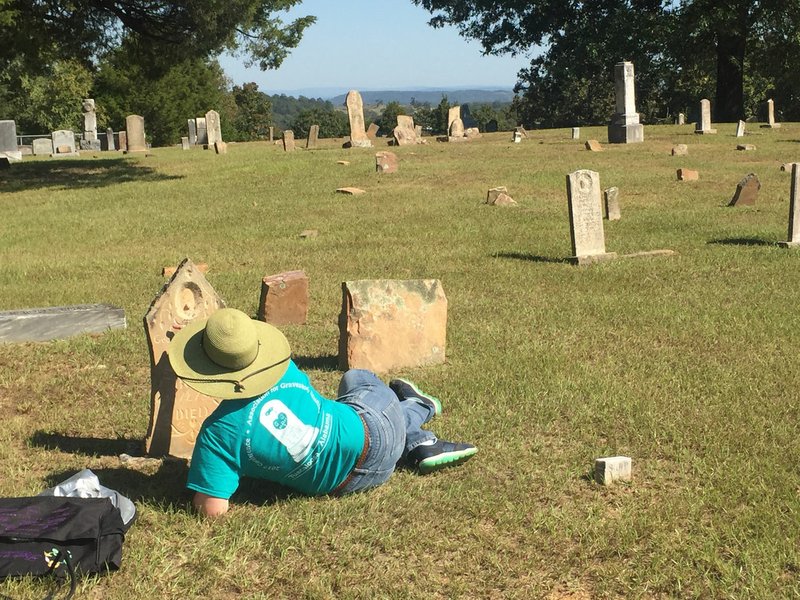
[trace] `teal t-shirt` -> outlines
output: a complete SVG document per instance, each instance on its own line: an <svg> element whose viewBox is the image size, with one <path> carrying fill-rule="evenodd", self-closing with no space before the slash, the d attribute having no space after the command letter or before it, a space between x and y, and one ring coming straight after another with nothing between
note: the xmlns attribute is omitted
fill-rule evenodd
<svg viewBox="0 0 800 600"><path fill-rule="evenodd" d="M351 406L324 398L311 386L307 377L291 360L287 370L279 382L259 398L224 400L205 421L197 438L189 471L187 487L214 497L228 499L236 491L242 475L271 481L308 495L326 494L335 489L352 470L363 449L364 427L360 417Z"/></svg>

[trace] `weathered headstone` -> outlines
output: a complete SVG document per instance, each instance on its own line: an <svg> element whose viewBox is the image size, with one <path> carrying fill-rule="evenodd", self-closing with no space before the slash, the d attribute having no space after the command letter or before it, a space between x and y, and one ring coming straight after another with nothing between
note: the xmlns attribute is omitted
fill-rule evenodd
<svg viewBox="0 0 800 600"><path fill-rule="evenodd" d="M197 117L195 120L196 124L197 140L196 140L198 145L208 145L208 135L206 119L205 117Z"/></svg>
<svg viewBox="0 0 800 600"><path fill-rule="evenodd" d="M483 137L478 127L471 127L469 128L465 128L464 133L464 137L471 140Z"/></svg>
<svg viewBox="0 0 800 600"><path fill-rule="evenodd" d="M509 194L507 188L504 186L497 186L499 187L490 188L487 193L486 204L493 206L516 206L517 204Z"/></svg>
<svg viewBox="0 0 800 600"><path fill-rule="evenodd" d="M282 139L283 145L283 149L287 152L295 150L295 143L293 130L284 130Z"/></svg>
<svg viewBox="0 0 800 600"><path fill-rule="evenodd" d="M461 141L464 137L464 126L462 121L460 118L456 118L450 125L449 129L448 134L449 141Z"/></svg>
<svg viewBox="0 0 800 600"><path fill-rule="evenodd" d="M395 145L401 146L417 144L419 140L412 117L405 115L397 115L397 125L393 130L393 136Z"/></svg>
<svg viewBox="0 0 800 600"><path fill-rule="evenodd" d="M677 119L677 125L685 125L686 121L685 120L685 114L683 113L679 113Z"/></svg>
<svg viewBox="0 0 800 600"><path fill-rule="evenodd" d="M127 153L146 152L147 148L145 139L144 118L138 115L130 115L126 117L127 147Z"/></svg>
<svg viewBox="0 0 800 600"><path fill-rule="evenodd" d="M781 246L789 248L796 247L800 247L800 197L797 196L800 194L800 164L793 163L791 169L791 178L789 212L788 235L788 240L785 242L778 242Z"/></svg>
<svg viewBox="0 0 800 600"><path fill-rule="evenodd" d="M701 117L699 122L697 123L695 133L698 134L716 134L717 130L712 128L711 117L711 105L710 101L706 99L702 99L700 102L700 113Z"/></svg>
<svg viewBox="0 0 800 600"><path fill-rule="evenodd" d="M585 144L586 149L592 152L599 152L603 151L602 145L596 140L588 140Z"/></svg>
<svg viewBox="0 0 800 600"><path fill-rule="evenodd" d="M105 151L114 151L116 150L114 138L114 133L112 128L107 128L105 136Z"/></svg>
<svg viewBox="0 0 800 600"><path fill-rule="evenodd" d="M737 185L735 193L728 206L751 206L755 205L761 185L757 176L753 173L748 173Z"/></svg>
<svg viewBox="0 0 800 600"><path fill-rule="evenodd" d="M176 272L155 298L144 318L144 325L149 344L151 363L151 405L150 422L145 442L147 454L156 456L167 455L183 458L191 458L196 438L203 421L218 406L219 400L197 392L176 377L167 355L167 348L175 333L197 318L206 318L225 305L213 288L190 260L186 259L179 266Z"/></svg>
<svg viewBox="0 0 800 600"><path fill-rule="evenodd" d="M101 150L101 145L97 135L97 123L95 105L94 99L83 99L82 106L84 123L83 136L80 145L81 150L96 151Z"/></svg>
<svg viewBox="0 0 800 600"><path fill-rule="evenodd" d="M604 190L603 194L604 198L605 216L610 221L621 219L621 215L618 196L619 196L619 191L617 187L611 187Z"/></svg>
<svg viewBox="0 0 800 600"><path fill-rule="evenodd" d="M455 106L448 109L447 131L449 132L451 128L453 122L457 119L461 119L461 110L460 106ZM463 127L463 121L462 123L462 129Z"/></svg>
<svg viewBox="0 0 800 600"><path fill-rule="evenodd" d="M520 134L523 138L527 138L528 137L526 129L521 125L517 125L519 126L516 126L514 131L520 133Z"/></svg>
<svg viewBox="0 0 800 600"><path fill-rule="evenodd" d="M605 248L599 174L590 170L579 170L566 175L571 240L572 246L572 263L583 265L615 258L617 253L607 253Z"/></svg>
<svg viewBox="0 0 800 600"><path fill-rule="evenodd" d="M319 136L319 125L313 123L309 128L306 147L307 149L311 149L316 148Z"/></svg>
<svg viewBox="0 0 800 600"><path fill-rule="evenodd" d="M572 130L572 139L575 140L580 139L580 127L573 127Z"/></svg>
<svg viewBox="0 0 800 600"><path fill-rule="evenodd" d="M0 156L5 156L11 161L22 161L22 154L17 145L17 139L16 124L14 120L0 120Z"/></svg>
<svg viewBox="0 0 800 600"><path fill-rule="evenodd" d="M398 158L395 153L387 151L376 152L375 158L376 160L376 172L388 174L397 172L398 168Z"/></svg>
<svg viewBox="0 0 800 600"><path fill-rule="evenodd" d="M371 147L372 143L366 135L363 112L363 103L362 98L359 92L355 90L352 90L347 94L345 103L347 108L350 128L350 143L351 147Z"/></svg>
<svg viewBox="0 0 800 600"><path fill-rule="evenodd" d="M118 139L119 143L117 148L122 151L127 151L127 133L124 129L118 133Z"/></svg>
<svg viewBox="0 0 800 600"><path fill-rule="evenodd" d="M737 125L736 134L735 134L737 138L742 137L744 137L745 133L746 124L744 120L739 120Z"/></svg>
<svg viewBox="0 0 800 600"><path fill-rule="evenodd" d="M632 462L631 458L623 456L596 458L595 465L595 478L596 482L602 485L610 485L619 481L632 481Z"/></svg>
<svg viewBox="0 0 800 600"><path fill-rule="evenodd" d="M215 152L218 155L227 154L227 143L220 140L218 140L213 145Z"/></svg>
<svg viewBox="0 0 800 600"><path fill-rule="evenodd" d="M75 134L70 130L58 130L52 132L51 136L54 153L60 156L73 156L77 155L75 144Z"/></svg>
<svg viewBox="0 0 800 600"><path fill-rule="evenodd" d="M205 142L209 147L213 147L216 142L222 142L223 140L221 129L220 117L218 112L214 110L211 110L206 113L205 117L207 141Z"/></svg>
<svg viewBox="0 0 800 600"><path fill-rule="evenodd" d="M639 121L639 115L636 111L635 104L634 71L633 63L626 61L615 64L615 83L616 109L608 128L608 135L609 143L635 143L644 141L643 125Z"/></svg>
<svg viewBox="0 0 800 600"><path fill-rule="evenodd" d="M269 130L268 141L271 143L275 142L274 141L274 127L270 125Z"/></svg>
<svg viewBox="0 0 800 600"><path fill-rule="evenodd" d="M274 325L297 324L306 324L309 302L309 281L307 275L301 270L263 277L262 281L261 294L258 313L258 319Z"/></svg>
<svg viewBox="0 0 800 600"><path fill-rule="evenodd" d="M375 280L347 281L342 284L343 293L342 308L339 318L339 362L342 369L361 368L381 373L404 368L443 363L445 359L446 342L447 300L440 282L435 279L422 280Z"/></svg>
<svg viewBox="0 0 800 600"><path fill-rule="evenodd" d="M417 139L419 143L423 143L422 136L423 138L423 129L422 125L415 125L414 129Z"/></svg>
<svg viewBox="0 0 800 600"><path fill-rule="evenodd" d="M182 137L181 140L181 146L183 150L189 150L191 149L190 138L188 137Z"/></svg>
<svg viewBox="0 0 800 600"><path fill-rule="evenodd" d="M677 179L680 181L695 181L699 180L699 171L694 170L682 168L677 170Z"/></svg>
<svg viewBox="0 0 800 600"><path fill-rule="evenodd" d="M520 131L514 131L513 134L513 142L518 144L521 143L523 137Z"/></svg>
<svg viewBox="0 0 800 600"><path fill-rule="evenodd" d="M767 112L768 120L767 127L772 128L780 128L780 123L777 123L775 119L774 102L771 98L767 102Z"/></svg>
<svg viewBox="0 0 800 600"><path fill-rule="evenodd" d="M688 146L685 144L678 144L672 148L671 154L674 156L683 156L688 155Z"/></svg>
<svg viewBox="0 0 800 600"><path fill-rule="evenodd" d="M111 329L124 329L126 325L124 310L107 304L91 304L6 311L0 312L0 342L38 342L71 337L77 335L103 333Z"/></svg>
<svg viewBox="0 0 800 600"><path fill-rule="evenodd" d="M372 141L376 140L379 129L379 127L376 123L372 122L368 127L366 133L367 137Z"/></svg>
<svg viewBox="0 0 800 600"><path fill-rule="evenodd" d="M188 139L190 145L195 145L197 142L197 128L195 119L187 119L188 133Z"/></svg>
<svg viewBox="0 0 800 600"><path fill-rule="evenodd" d="M53 148L52 139L48 138L38 138L33 140L32 145L33 151L33 155L49 155L53 153Z"/></svg>

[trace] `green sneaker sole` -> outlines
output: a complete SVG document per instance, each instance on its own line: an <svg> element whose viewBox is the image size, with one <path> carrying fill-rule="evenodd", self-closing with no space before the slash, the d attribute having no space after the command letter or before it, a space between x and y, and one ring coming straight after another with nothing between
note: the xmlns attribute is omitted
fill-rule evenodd
<svg viewBox="0 0 800 600"><path fill-rule="evenodd" d="M477 453L478 449L473 447L463 450L444 453L419 461L418 469L421 474L427 474L445 468L458 465L466 461Z"/></svg>
<svg viewBox="0 0 800 600"><path fill-rule="evenodd" d="M434 416L438 416L442 414L443 410L441 402L439 399L429 394L424 392L417 387L413 382L404 379L400 379L400 381L403 381L411 387L415 392L418 397L426 399L432 402L434 406Z"/></svg>

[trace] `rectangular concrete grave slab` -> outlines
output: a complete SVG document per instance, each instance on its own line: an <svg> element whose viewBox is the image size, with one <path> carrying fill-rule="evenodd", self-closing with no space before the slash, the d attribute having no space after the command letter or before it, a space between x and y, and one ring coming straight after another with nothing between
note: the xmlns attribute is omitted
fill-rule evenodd
<svg viewBox="0 0 800 600"><path fill-rule="evenodd" d="M756 201L761 185L757 175L753 173L748 173L737 185L735 193L728 206L751 206L755 205Z"/></svg>
<svg viewBox="0 0 800 600"><path fill-rule="evenodd" d="M791 166L791 177L788 230L788 240L785 242L778 242L781 246L789 248L794 247L800 247L800 199L797 194L800 194L800 164L794 162Z"/></svg>
<svg viewBox="0 0 800 600"><path fill-rule="evenodd" d="M190 458L199 429L206 417L218 406L219 400L197 392L176 377L168 358L167 349L175 333L197 318L206 318L226 305L203 275L189 259L185 259L154 299L143 321L150 351L151 367L151 404L150 421L145 442L146 453L152 456L168 455L183 458Z"/></svg>
<svg viewBox="0 0 800 600"><path fill-rule="evenodd" d="M447 315L447 300L440 281L435 279L420 280L371 280L347 281L342 284L342 308L339 318L339 361L341 369L360 368L382 373L398 369L443 363L445 359Z"/></svg>
<svg viewBox="0 0 800 600"><path fill-rule="evenodd" d="M262 278L261 296L259 302L258 319L274 325L297 324L306 324L309 302L309 280L303 270L297 270L269 276Z"/></svg>
<svg viewBox="0 0 800 600"><path fill-rule="evenodd" d="M590 170L579 170L566 175L571 240L572 246L572 262L579 264L589 264L617 257L615 253L606 253L605 246L599 174Z"/></svg>
<svg viewBox="0 0 800 600"><path fill-rule="evenodd" d="M632 481L632 462L631 458L623 456L596 458L595 465L595 480L602 485L610 485L619 481Z"/></svg>
<svg viewBox="0 0 800 600"><path fill-rule="evenodd" d="M284 151L295 151L295 143L293 130L285 130L282 137L283 147Z"/></svg>
<svg viewBox="0 0 800 600"><path fill-rule="evenodd" d="M604 198L605 216L610 221L621 219L621 215L618 196L619 196L619 191L617 187L611 187L604 190Z"/></svg>
<svg viewBox="0 0 800 600"><path fill-rule="evenodd" d="M352 90L347 93L345 104L347 108L350 128L350 141L351 147L372 147L372 143L366 135L363 111L363 101L360 93L356 90Z"/></svg>
<svg viewBox="0 0 800 600"><path fill-rule="evenodd" d="M53 153L53 148L52 139L48 138L38 138L33 140L32 145L33 155L40 156L38 155L43 155L47 156Z"/></svg>
<svg viewBox="0 0 800 600"><path fill-rule="evenodd" d="M123 329L127 326L124 310L107 304L77 305L6 311L0 312L0 343L9 342L40 342L71 337L75 335L104 333L112 329Z"/></svg>
<svg viewBox="0 0 800 600"><path fill-rule="evenodd" d="M130 115L126 117L126 125L127 153L137 153L146 152L147 148L145 139L144 118L138 115Z"/></svg>

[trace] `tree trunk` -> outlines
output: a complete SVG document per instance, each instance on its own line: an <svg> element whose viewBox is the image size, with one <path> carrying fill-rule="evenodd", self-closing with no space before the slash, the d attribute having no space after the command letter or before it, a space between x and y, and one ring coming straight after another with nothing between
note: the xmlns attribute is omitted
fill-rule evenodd
<svg viewBox="0 0 800 600"><path fill-rule="evenodd" d="M738 20L727 22L728 28L718 30L716 47L717 57L716 101L713 110L713 120L719 122L734 122L745 118L744 111L744 96L743 73L748 25L747 13L745 9L745 15L740 14Z"/></svg>

